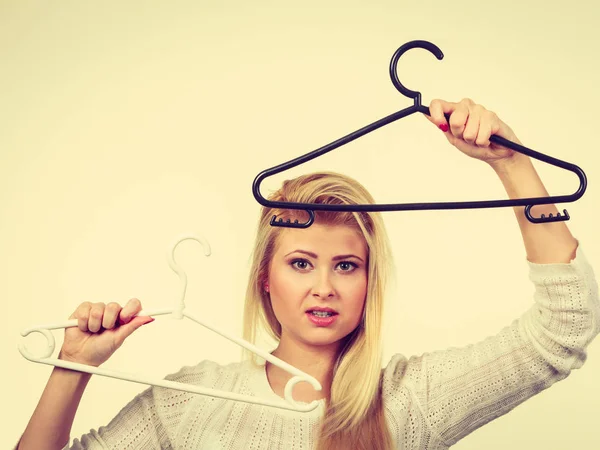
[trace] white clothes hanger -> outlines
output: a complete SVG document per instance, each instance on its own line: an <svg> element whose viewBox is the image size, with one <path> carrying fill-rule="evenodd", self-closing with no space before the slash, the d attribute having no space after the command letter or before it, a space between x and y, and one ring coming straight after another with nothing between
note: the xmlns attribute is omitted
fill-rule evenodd
<svg viewBox="0 0 600 450"><path fill-rule="evenodd" d="M245 340L233 336L202 321L185 311L185 294L187 286L187 277L184 271L174 260L175 249L182 241L190 239L199 242L204 248L205 255L209 256L211 252L208 242L203 238L197 235L184 235L178 239L170 249L167 257L171 269L176 272L180 279L180 295L172 308L140 311L137 316L158 316L162 315L181 320L185 317L199 324L258 355L264 359L281 368L294 376L287 382L284 392L285 400L278 401L195 386L188 384L166 380L160 380L142 375L132 374L66 361L50 357L55 349L55 340L53 335L49 330L59 329L77 326L77 319L57 323L33 326L20 332L24 338L33 332L41 333L47 340L47 347L41 356L35 356L29 351L24 343L19 344L18 349L23 356L31 362L40 363L77 371L109 377L143 384L156 386L220 398L301 412L307 412L313 410L318 406L319 402L299 403L293 399L292 390L297 383L304 381L310 383L316 391L323 389L316 379Z"/></svg>

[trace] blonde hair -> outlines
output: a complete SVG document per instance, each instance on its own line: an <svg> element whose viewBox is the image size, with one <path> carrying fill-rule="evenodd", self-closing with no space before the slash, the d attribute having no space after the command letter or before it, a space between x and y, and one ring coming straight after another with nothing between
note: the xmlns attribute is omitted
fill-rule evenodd
<svg viewBox="0 0 600 450"><path fill-rule="evenodd" d="M391 262L391 256L386 232L380 213L368 213L315 211L315 223L330 225L347 225L361 231L368 246L368 286L362 323L347 336L334 364L334 374L326 409L317 446L317 450L359 449L390 450L393 444L385 419L381 391L382 323L384 295ZM272 309L269 294L265 292L263 287L268 275L269 264L275 251L277 239L283 228L270 226L271 217L307 220L306 211L274 209L263 207L261 211L246 294L244 313L244 339L255 343L259 331L264 330L277 342L281 337L281 326ZM298 177L284 182L281 188L268 198L273 201L330 204L375 204L371 195L361 184L349 177L332 172L320 172Z"/></svg>

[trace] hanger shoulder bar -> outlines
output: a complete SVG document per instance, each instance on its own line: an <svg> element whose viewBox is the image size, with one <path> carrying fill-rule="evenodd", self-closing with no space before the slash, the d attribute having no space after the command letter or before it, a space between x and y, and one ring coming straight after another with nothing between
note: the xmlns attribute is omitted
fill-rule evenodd
<svg viewBox="0 0 600 450"><path fill-rule="evenodd" d="M137 383L182 391L186 392L248 403L261 405L302 412L307 412L313 410L318 406L318 402L313 402L309 404L293 404L283 401L273 401L257 397L218 390L162 379L156 379L142 375L128 373L66 361L54 358L28 358L30 361L34 362L63 368L76 371L108 377Z"/></svg>
<svg viewBox="0 0 600 450"><path fill-rule="evenodd" d="M376 121L349 134L311 152L263 171L256 176L253 185L253 192L254 196L259 203L268 206L264 202L269 202L260 194L260 185L264 179L307 162L325 154L339 147L355 140L364 135L395 121L412 114L421 111L419 107L413 105Z"/></svg>
<svg viewBox="0 0 600 450"><path fill-rule="evenodd" d="M490 140L495 143L507 147L536 159L572 172L578 176L580 183L577 191L569 195L515 199L450 202L430 202L383 204L355 205L335 205L271 201L263 198L257 191L258 187L255 183L255 197L263 206L274 208L304 210L372 212L423 210L466 209L504 207L513 206L529 206L545 204L572 202L576 201L584 194L587 187L587 178L582 169L576 165L544 154L533 150L497 135L492 135ZM270 176L276 172L265 176ZM296 164L300 164L305 161Z"/></svg>

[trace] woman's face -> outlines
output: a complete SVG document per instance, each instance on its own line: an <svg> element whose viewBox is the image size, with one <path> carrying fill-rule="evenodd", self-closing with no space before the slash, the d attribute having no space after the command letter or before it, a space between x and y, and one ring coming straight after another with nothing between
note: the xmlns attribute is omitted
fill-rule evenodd
<svg viewBox="0 0 600 450"><path fill-rule="evenodd" d="M298 344L316 346L336 344L355 329L361 321L367 290L368 247L360 231L346 226L331 226L314 224L306 229L286 229L280 234L274 255L270 263L268 280L271 301L274 312L282 328L281 341L292 339Z"/></svg>

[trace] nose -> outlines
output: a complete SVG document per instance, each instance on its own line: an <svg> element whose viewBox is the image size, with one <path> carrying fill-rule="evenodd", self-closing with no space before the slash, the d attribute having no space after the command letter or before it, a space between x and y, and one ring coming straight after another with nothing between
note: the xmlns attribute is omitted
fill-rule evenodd
<svg viewBox="0 0 600 450"><path fill-rule="evenodd" d="M313 296L323 299L332 298L335 294L335 289L331 279L329 271L324 271L319 274L315 281L312 291L313 291Z"/></svg>

